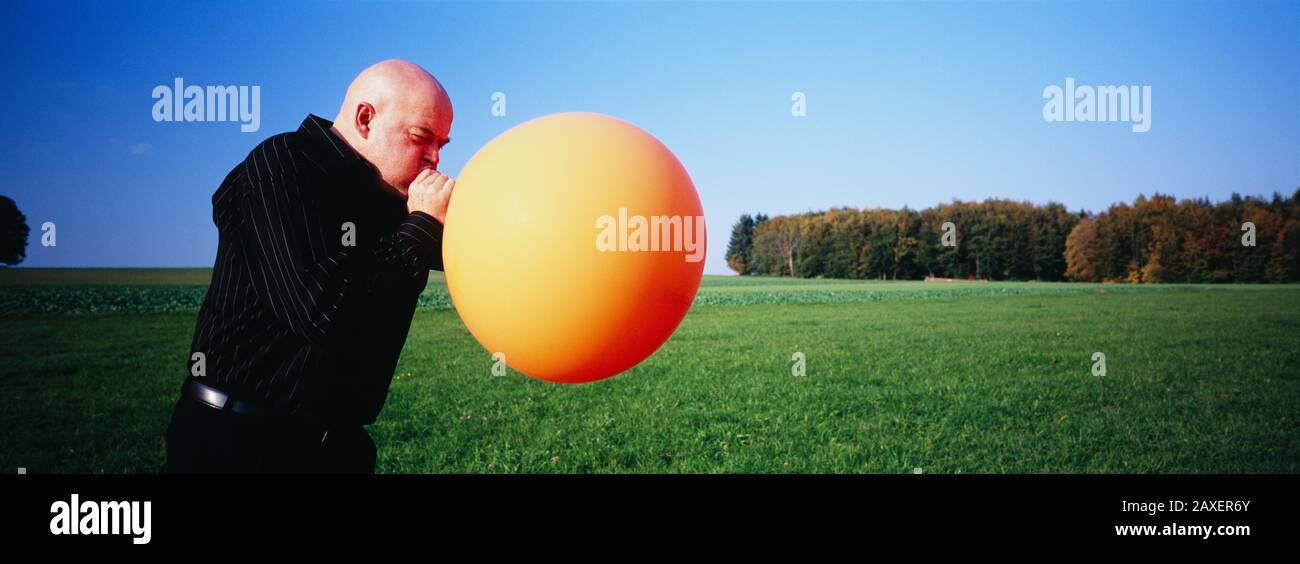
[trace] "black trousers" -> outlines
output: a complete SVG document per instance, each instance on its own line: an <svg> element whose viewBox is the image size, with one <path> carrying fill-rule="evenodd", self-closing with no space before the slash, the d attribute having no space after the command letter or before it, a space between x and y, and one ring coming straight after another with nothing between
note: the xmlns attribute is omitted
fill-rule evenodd
<svg viewBox="0 0 1300 564"><path fill-rule="evenodd" d="M363 426L322 429L292 417L243 415L217 409L189 398L180 397L166 432L167 473L373 473L376 460L376 447Z"/></svg>

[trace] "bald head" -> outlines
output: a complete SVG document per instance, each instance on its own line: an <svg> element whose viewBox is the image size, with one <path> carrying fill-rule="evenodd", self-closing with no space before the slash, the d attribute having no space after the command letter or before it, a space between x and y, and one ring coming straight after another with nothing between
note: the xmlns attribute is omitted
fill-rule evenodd
<svg viewBox="0 0 1300 564"><path fill-rule="evenodd" d="M408 61L393 59L377 63L362 71L349 86L333 127L347 142L378 169L387 185L404 196L412 180L425 168L437 169L439 149L448 141L453 116L450 98L440 83L427 71Z"/></svg>

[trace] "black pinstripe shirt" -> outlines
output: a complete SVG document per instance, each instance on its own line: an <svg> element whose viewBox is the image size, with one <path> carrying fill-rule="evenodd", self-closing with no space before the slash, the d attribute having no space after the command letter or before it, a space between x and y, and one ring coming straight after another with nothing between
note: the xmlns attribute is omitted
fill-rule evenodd
<svg viewBox="0 0 1300 564"><path fill-rule="evenodd" d="M206 373L199 380L241 399L336 424L370 424L381 410L414 313L417 297L425 286L430 268L441 270L441 223L423 212L408 214L405 199L382 185L378 171L331 130L332 123L310 114L297 131L273 136L260 144L230 172L212 197L213 218L220 234L212 281L198 315L190 362L193 371L196 353L203 353ZM355 237L354 245L344 241L349 229Z"/></svg>

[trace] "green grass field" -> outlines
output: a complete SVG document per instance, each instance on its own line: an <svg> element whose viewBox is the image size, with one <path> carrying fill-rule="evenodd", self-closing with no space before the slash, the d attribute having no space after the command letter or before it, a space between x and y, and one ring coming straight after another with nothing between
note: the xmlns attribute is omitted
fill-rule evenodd
<svg viewBox="0 0 1300 564"><path fill-rule="evenodd" d="M518 375L491 376L491 360L461 324L437 276L423 295L385 410L370 431L379 447L379 472L738 472L999 473L1294 473L1300 470L1300 286L1111 286L1074 284L867 282L707 277L694 306L674 336L653 357L618 377L588 385L555 385ZM160 472L164 466L163 433L182 380L196 313L209 273L205 270L60 270L0 269L0 425L0 467L38 473ZM1106 354L1106 376L1091 375L1094 352ZM792 376L793 353L806 358L806 376Z"/></svg>

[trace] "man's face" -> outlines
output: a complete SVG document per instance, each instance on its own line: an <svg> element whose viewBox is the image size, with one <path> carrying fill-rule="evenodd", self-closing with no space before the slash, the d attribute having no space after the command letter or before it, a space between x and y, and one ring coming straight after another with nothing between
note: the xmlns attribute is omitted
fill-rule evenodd
<svg viewBox="0 0 1300 564"><path fill-rule="evenodd" d="M378 113L370 123L367 157L379 170L385 183L405 197L410 184L424 168L437 170L440 150L448 141L453 116L449 102L444 97L393 104Z"/></svg>

